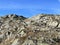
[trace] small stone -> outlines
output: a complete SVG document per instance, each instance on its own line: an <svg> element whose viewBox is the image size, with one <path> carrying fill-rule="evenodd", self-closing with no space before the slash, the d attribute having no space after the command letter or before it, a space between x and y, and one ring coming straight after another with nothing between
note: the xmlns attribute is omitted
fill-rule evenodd
<svg viewBox="0 0 60 45"><path fill-rule="evenodd" d="M59 23L58 28L60 28L60 24Z"/></svg>
<svg viewBox="0 0 60 45"><path fill-rule="evenodd" d="M38 43L38 45L48 45L50 44L44 43Z"/></svg>
<svg viewBox="0 0 60 45"><path fill-rule="evenodd" d="M47 23L48 26L56 27L58 24L58 22L56 21L51 22Z"/></svg>
<svg viewBox="0 0 60 45"><path fill-rule="evenodd" d="M21 45L35 45L35 42L34 44L32 40L27 40Z"/></svg>
<svg viewBox="0 0 60 45"><path fill-rule="evenodd" d="M3 38L4 34L0 32L0 38Z"/></svg>
<svg viewBox="0 0 60 45"><path fill-rule="evenodd" d="M18 39L15 39L13 43L10 45L19 45Z"/></svg>
<svg viewBox="0 0 60 45"><path fill-rule="evenodd" d="M21 37L26 36L26 33L23 31L21 31L20 35L21 33Z"/></svg>

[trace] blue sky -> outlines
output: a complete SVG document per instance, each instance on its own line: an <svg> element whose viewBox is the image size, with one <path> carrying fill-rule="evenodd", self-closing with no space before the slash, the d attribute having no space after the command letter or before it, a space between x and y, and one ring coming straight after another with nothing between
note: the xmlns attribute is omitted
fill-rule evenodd
<svg viewBox="0 0 60 45"><path fill-rule="evenodd" d="M13 14L11 13L15 14L22 15L26 17L30 17L34 15L42 13L53 14L60 14L60 0L0 0L0 16L2 16L8 14Z"/></svg>

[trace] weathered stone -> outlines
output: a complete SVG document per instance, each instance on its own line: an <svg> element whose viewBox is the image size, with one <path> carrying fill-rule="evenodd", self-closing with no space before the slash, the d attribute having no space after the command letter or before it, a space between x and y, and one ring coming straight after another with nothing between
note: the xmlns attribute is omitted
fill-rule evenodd
<svg viewBox="0 0 60 45"><path fill-rule="evenodd" d="M34 44L32 40L27 40L21 45L35 45L35 42Z"/></svg>
<svg viewBox="0 0 60 45"><path fill-rule="evenodd" d="M15 39L11 45L19 45L18 39Z"/></svg>
<svg viewBox="0 0 60 45"><path fill-rule="evenodd" d="M60 28L60 24L59 23L58 28Z"/></svg>
<svg viewBox="0 0 60 45"><path fill-rule="evenodd" d="M58 23L57 21L53 21L46 24L49 26L55 27L59 24Z"/></svg>
<svg viewBox="0 0 60 45"><path fill-rule="evenodd" d="M39 43L36 45L48 45L50 44L44 43Z"/></svg>
<svg viewBox="0 0 60 45"><path fill-rule="evenodd" d="M23 31L20 32L21 37L26 36L26 33Z"/></svg>

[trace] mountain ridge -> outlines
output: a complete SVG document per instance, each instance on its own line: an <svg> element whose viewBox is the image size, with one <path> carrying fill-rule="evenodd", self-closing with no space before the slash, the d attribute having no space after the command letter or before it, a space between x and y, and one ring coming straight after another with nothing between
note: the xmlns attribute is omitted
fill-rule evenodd
<svg viewBox="0 0 60 45"><path fill-rule="evenodd" d="M11 14L0 18L0 45L59 45L60 43L60 15L44 14L39 14L30 18L27 18L23 16L19 16L15 14Z"/></svg>

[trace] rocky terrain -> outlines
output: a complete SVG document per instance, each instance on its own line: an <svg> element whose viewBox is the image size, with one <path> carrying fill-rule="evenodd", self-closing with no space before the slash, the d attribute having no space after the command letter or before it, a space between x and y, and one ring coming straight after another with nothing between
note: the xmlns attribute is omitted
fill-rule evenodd
<svg viewBox="0 0 60 45"><path fill-rule="evenodd" d="M30 18L22 17L24 16L19 16L15 14L11 14L9 15L5 15L7 16L0 17L0 45L60 45L60 15L48 14L41 14L34 16Z"/></svg>

